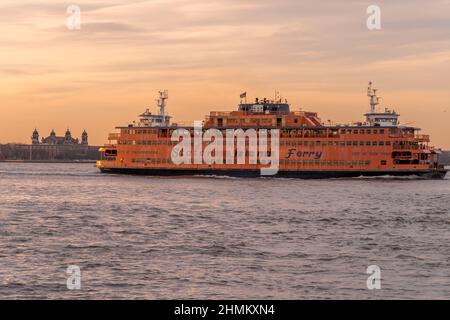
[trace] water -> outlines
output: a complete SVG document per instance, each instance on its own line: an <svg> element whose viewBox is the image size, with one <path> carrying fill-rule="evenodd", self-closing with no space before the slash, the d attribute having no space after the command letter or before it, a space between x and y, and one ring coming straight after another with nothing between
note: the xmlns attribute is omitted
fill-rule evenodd
<svg viewBox="0 0 450 320"><path fill-rule="evenodd" d="M300 299L324 298L351 299L361 298L388 299L450 298L450 180L434 181L410 179L365 179L325 180L202 178L169 178L102 175L90 164L30 164L0 163L0 298L115 299L181 299L185 298ZM68 265L78 265L81 269L81 290L68 290L66 286ZM381 267L381 290L368 290L366 269L370 264Z"/></svg>

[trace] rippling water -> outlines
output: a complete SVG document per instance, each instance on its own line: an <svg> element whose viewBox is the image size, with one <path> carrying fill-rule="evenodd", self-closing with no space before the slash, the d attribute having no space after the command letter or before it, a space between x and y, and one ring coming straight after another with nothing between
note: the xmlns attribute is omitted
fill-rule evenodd
<svg viewBox="0 0 450 320"><path fill-rule="evenodd" d="M0 298L68 298L167 299L197 298L288 299L335 298L344 299L367 298L450 298L450 180L435 181L410 179L350 179L340 180L248 179L201 177L193 178L169 178L102 175L90 164L30 164L0 163ZM81 290L71 291L66 288L67 265L78 265L81 269ZM370 264L381 267L381 290L368 290L366 269Z"/></svg>

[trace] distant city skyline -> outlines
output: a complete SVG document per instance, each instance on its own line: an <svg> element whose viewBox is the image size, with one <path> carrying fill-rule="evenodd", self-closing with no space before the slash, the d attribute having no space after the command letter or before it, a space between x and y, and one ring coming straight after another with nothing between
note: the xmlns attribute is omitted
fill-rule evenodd
<svg viewBox="0 0 450 320"><path fill-rule="evenodd" d="M432 137L432 144L450 150L450 0L418 1L370 1L226 0L206 1L197 0L111 1L99 3L83 0L73 2L81 9L81 30L69 30L66 25L68 4L55 0L28 0L20 1L4 0L0 6L0 76L0 143L14 142L29 143L32 131L37 128L42 138L53 129L62 135L69 126L74 136L80 136L84 129L88 132L90 145L102 145L116 126L130 123L147 108L156 113L155 101L158 90L169 89L168 111L175 122L202 120L211 111L234 110L240 100L239 95L246 90L249 101L257 97L272 98L276 89L291 103L293 109L316 111L324 122L331 120L338 123L361 121L368 108L366 92L367 82L373 81L382 98L381 105L395 109L401 116L400 123L420 127ZM366 8L374 3L381 8L381 30L368 30Z"/></svg>

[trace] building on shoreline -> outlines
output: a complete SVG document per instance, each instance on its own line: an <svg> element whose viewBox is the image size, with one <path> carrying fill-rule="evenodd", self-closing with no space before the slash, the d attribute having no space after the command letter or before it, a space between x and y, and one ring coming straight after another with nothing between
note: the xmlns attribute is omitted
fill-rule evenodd
<svg viewBox="0 0 450 320"><path fill-rule="evenodd" d="M15 160L38 161L62 161L97 160L100 156L98 151L99 147L97 146L89 146L88 141L88 135L85 129L81 136L81 141L77 138L73 138L70 130L68 128L64 136L57 136L53 129L48 137L43 137L41 141L39 141L39 133L36 128L31 135L31 144L18 144L14 143L4 144L0 144L0 160Z"/></svg>
<svg viewBox="0 0 450 320"><path fill-rule="evenodd" d="M80 144L79 139L77 138L73 138L70 129L68 128L64 136L57 136L54 130L51 131L50 135L44 138L39 143L39 133L36 128L32 135L31 139L33 145L45 144L46 145L76 145ZM88 145L88 133L84 130L81 137L81 145Z"/></svg>

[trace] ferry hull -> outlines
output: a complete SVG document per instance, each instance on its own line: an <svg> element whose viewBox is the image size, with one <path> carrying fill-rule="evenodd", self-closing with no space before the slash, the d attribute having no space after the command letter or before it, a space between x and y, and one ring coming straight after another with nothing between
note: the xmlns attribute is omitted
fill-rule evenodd
<svg viewBox="0 0 450 320"><path fill-rule="evenodd" d="M276 175L264 177L288 178L315 179L346 178L360 177L395 176L395 177L416 176L426 179L444 179L448 170L413 170L379 171L321 171L279 171ZM140 168L106 167L99 168L102 173L125 174L155 176L218 176L241 177L252 177L256 178L261 176L260 170L241 170L231 169L227 170L207 169L174 169Z"/></svg>

